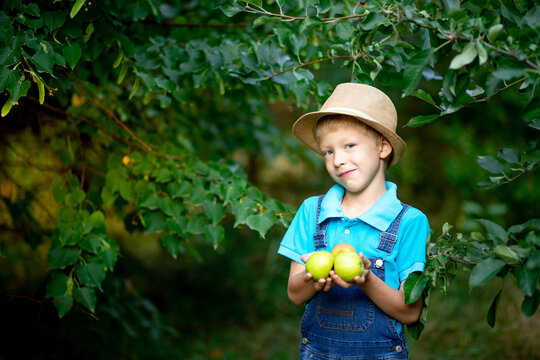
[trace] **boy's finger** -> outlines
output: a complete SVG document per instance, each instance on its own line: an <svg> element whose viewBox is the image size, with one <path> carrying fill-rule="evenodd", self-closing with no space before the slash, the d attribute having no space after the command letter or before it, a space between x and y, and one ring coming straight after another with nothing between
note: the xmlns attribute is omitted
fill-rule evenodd
<svg viewBox="0 0 540 360"><path fill-rule="evenodd" d="M305 263L307 262L313 253L314 252L309 252L311 253L308 253L301 255L301 260Z"/></svg>

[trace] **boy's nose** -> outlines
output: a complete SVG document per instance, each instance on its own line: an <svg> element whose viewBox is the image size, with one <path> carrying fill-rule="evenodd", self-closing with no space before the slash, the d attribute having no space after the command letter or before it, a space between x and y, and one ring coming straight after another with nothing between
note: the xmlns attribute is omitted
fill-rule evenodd
<svg viewBox="0 0 540 360"><path fill-rule="evenodd" d="M334 166L337 167L338 167L344 164L345 162L345 156L342 152L338 151L335 151L334 154Z"/></svg>

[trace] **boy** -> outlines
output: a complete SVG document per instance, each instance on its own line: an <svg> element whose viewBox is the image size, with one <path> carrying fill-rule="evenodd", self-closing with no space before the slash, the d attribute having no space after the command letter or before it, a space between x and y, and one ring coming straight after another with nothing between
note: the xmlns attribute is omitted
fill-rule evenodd
<svg viewBox="0 0 540 360"><path fill-rule="evenodd" d="M308 304L301 322L302 340L300 346L300 359L405 359L409 356L402 324L411 324L418 320L422 309L422 299L413 304L404 304L403 282L411 272L423 272L425 261L425 241L430 231L426 216L418 210L400 202L396 195L396 185L385 181L385 169L396 164L406 150L405 142L396 134L397 113L391 100L381 91L371 86L352 83L339 84L319 111L306 114L299 118L293 126L293 132L303 142L323 156L328 173L337 183L323 196L309 198L303 202L282 241L278 253L291 259L291 264L287 292L291 301L296 304ZM319 250L331 251L339 242L353 245L363 260L365 269L363 275L354 277L354 282L346 282L332 270L328 278L315 281L305 269L305 263L313 252Z"/></svg>

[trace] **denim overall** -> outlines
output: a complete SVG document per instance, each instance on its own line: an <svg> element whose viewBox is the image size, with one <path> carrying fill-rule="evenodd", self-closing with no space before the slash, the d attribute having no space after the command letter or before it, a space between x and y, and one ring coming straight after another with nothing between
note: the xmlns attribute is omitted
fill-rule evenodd
<svg viewBox="0 0 540 360"><path fill-rule="evenodd" d="M408 359L408 349L403 328L398 334L395 325L395 320L380 310L358 286L353 286L347 289L334 285L328 292L321 291L309 302L301 322L302 340L300 346L300 360L333 359ZM371 260L371 272L384 281L385 277L385 259L392 251L397 239L397 235L402 217L410 205L402 204L403 208L396 218L386 231L380 233L377 258ZM327 246L326 232L328 220L319 225L318 221L323 195L320 195L318 203L316 217L316 232L314 236L315 250L321 250ZM381 253L387 255L381 257Z"/></svg>

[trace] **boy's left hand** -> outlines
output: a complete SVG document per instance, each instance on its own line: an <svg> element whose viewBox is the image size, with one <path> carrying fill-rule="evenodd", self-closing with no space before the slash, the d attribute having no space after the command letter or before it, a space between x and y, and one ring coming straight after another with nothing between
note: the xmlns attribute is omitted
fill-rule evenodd
<svg viewBox="0 0 540 360"><path fill-rule="evenodd" d="M355 285L362 286L370 275L371 261L362 254L364 253L359 253L359 257L360 256L364 264L364 270L361 276L356 276L353 282L348 282L344 280L333 270L330 271L330 275L334 283L344 288L348 288Z"/></svg>

